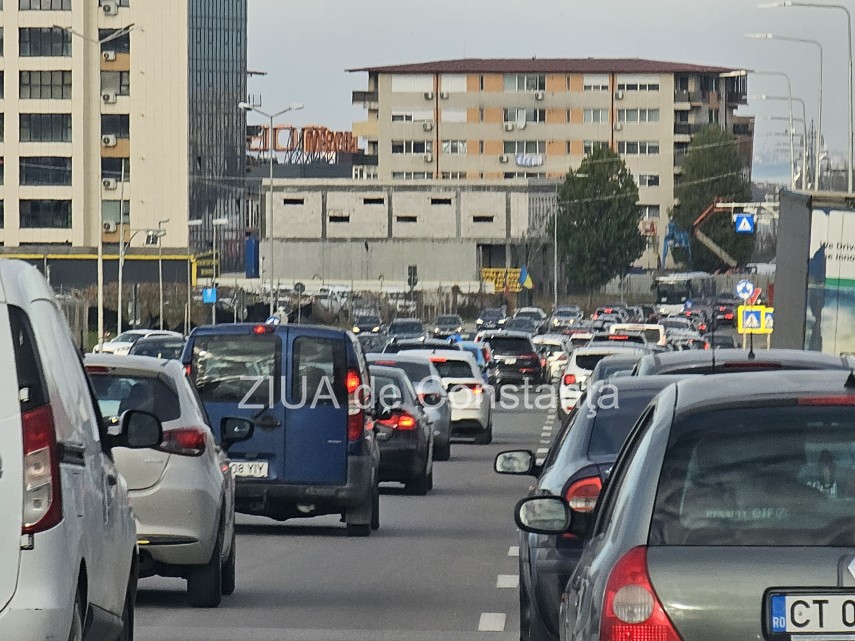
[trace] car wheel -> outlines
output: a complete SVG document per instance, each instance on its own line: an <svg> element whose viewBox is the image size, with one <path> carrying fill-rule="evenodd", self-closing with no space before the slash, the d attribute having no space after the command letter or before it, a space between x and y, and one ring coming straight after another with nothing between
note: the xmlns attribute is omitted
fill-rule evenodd
<svg viewBox="0 0 855 641"><path fill-rule="evenodd" d="M432 490L434 486L433 478L433 470L432 465L428 475L427 487L428 491Z"/></svg>
<svg viewBox="0 0 855 641"><path fill-rule="evenodd" d="M227 596L233 594L236 588L236 536L233 531L231 546L229 556L223 565L222 572L222 594Z"/></svg>
<svg viewBox="0 0 855 641"><path fill-rule="evenodd" d="M450 442L445 445L435 447L434 452L434 461L448 461L451 456L451 446Z"/></svg>
<svg viewBox="0 0 855 641"><path fill-rule="evenodd" d="M428 470L426 464L425 469L423 469L416 477L405 483L406 491L410 494L421 496L426 495L429 489L428 484Z"/></svg>
<svg viewBox="0 0 855 641"><path fill-rule="evenodd" d="M129 581L122 613L122 632L116 641L133 641L134 637L135 608L136 592L136 577L132 576Z"/></svg>
<svg viewBox="0 0 855 641"><path fill-rule="evenodd" d="M372 521L374 517L373 512L374 501L373 496L368 499L368 508L372 513L369 518L369 522L365 523L354 523L353 520L355 517L349 509L345 514L346 525L346 533L348 537L370 537ZM361 517L364 515L364 506L353 511ZM376 489L376 480L375 487Z"/></svg>
<svg viewBox="0 0 855 641"><path fill-rule="evenodd" d="M83 604L79 588L75 595L74 605L68 641L82 641L83 637L83 614L82 610Z"/></svg>
<svg viewBox="0 0 855 641"><path fill-rule="evenodd" d="M375 483L375 487L372 499L372 510L371 525L370 523L371 530L378 530L380 526L380 498L379 483Z"/></svg>
<svg viewBox="0 0 855 641"><path fill-rule="evenodd" d="M204 566L190 566L187 577L187 590L189 602L192 607L203 608L214 608L220 606L222 594L222 539L223 533L220 529L210 560Z"/></svg>
<svg viewBox="0 0 855 641"><path fill-rule="evenodd" d="M492 424L486 430L476 435L474 440L475 444L483 445L487 445L492 443Z"/></svg>

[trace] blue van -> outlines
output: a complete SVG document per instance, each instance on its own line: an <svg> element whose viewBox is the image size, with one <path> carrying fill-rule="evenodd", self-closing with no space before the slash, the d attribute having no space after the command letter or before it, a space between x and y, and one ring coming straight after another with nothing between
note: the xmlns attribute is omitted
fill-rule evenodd
<svg viewBox="0 0 855 641"><path fill-rule="evenodd" d="M379 527L379 448L374 433L373 410L366 407L371 398L365 391L370 385L368 369L359 342L352 333L335 328L250 323L199 327L191 333L181 359L208 413L211 425L219 427L222 416L248 418L256 425L252 438L229 449L231 468L236 480L236 509L240 512L282 520L340 513L346 523L348 536L366 536Z"/></svg>

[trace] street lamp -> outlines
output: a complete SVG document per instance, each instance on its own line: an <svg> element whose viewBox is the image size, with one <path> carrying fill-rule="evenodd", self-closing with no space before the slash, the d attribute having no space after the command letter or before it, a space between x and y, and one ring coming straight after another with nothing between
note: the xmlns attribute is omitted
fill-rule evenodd
<svg viewBox="0 0 855 641"><path fill-rule="evenodd" d="M848 69L848 133L847 137L848 157L848 192L853 193L853 119L854 115L853 110L853 55L852 32L852 21L851 14L848 8L841 4L821 4L809 2L801 2L790 0L785 0L769 3L759 4L757 8L786 8L795 7L808 8L831 9L845 11L847 18Z"/></svg>
<svg viewBox="0 0 855 641"><path fill-rule="evenodd" d="M275 313L274 302L278 294L274 295L274 246L273 223L273 191L274 169L274 137L273 130L275 118L292 111L302 110L304 105L297 103L293 103L283 110L273 114L269 114L246 102L241 102L238 107L247 112L251 111L269 119L268 139L269 173L268 198L268 213L269 220L267 228L270 256L269 267L271 291L270 295L269 312L271 316Z"/></svg>
<svg viewBox="0 0 855 641"><path fill-rule="evenodd" d="M787 84L787 93L789 104L789 129L793 129L792 98L792 90L790 77L787 73L775 71L762 71L752 70L749 72L758 75L763 75L773 77L781 77L785 79ZM795 151L791 143L790 157L790 163L792 176L791 185L794 189L796 187L795 180ZM766 100L765 96L759 99Z"/></svg>
<svg viewBox="0 0 855 641"><path fill-rule="evenodd" d="M805 165L802 170L802 189L806 191L806 171L807 160L806 155L807 138L806 115L806 108L803 99L791 95L785 96L770 96L763 94L764 95L752 96L751 99L768 101L766 100L788 101L789 105L789 115L788 119L789 123L791 154L791 159L793 170L795 169L795 161L793 149L794 142L792 136L794 129L792 124L794 120L792 114L792 102L797 102L801 105L802 111L803 135L803 164ZM795 188L795 174L793 177L793 185Z"/></svg>
<svg viewBox="0 0 855 641"><path fill-rule="evenodd" d="M817 143L816 141L815 158L814 186L818 191L820 183L820 167L823 113L823 71L824 61L823 47L821 42L816 40L797 37L783 36L770 33L752 33L745 36L749 38L763 40L775 40L798 43L809 44L817 47L819 54L818 97Z"/></svg>
<svg viewBox="0 0 855 641"><path fill-rule="evenodd" d="M167 231L162 229L162 225L168 223L171 219L163 219L158 221L158 228L156 233L149 233L146 239L146 245L152 245L157 244L158 248L158 261L159 283L159 329L163 330L164 303L163 286L163 281L162 244L161 239L166 235Z"/></svg>
<svg viewBox="0 0 855 641"><path fill-rule="evenodd" d="M212 287L217 288L217 279L220 272L219 267L220 261L217 228L227 225L229 222L228 218L224 218L215 218L212 220L213 240L213 245L214 257L212 275ZM216 325L216 301L212 305L212 325Z"/></svg>

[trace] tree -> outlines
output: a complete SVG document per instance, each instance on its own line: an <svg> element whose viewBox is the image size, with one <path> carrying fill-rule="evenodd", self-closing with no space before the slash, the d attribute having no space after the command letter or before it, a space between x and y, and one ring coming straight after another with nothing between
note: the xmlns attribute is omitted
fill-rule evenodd
<svg viewBox="0 0 855 641"><path fill-rule="evenodd" d="M671 219L681 229L689 231L695 219L718 198L733 202L747 202L751 195L750 186L744 177L744 165L739 153L737 138L717 125L710 125L696 134L689 146L680 182L675 189L675 195L679 202L670 212ZM715 214L705 222L701 230L742 265L749 260L754 246L754 235L736 234L730 217L726 214ZM711 272L728 267L706 247L692 239L692 268ZM676 253L676 258L686 261L685 251Z"/></svg>
<svg viewBox="0 0 855 641"><path fill-rule="evenodd" d="M597 148L583 160L578 170L569 172L558 191L558 237L559 251L568 269L568 280L591 297L595 291L617 276L625 276L633 263L642 255L646 242L639 229L642 212L638 204L638 188L624 161L612 150L607 148Z"/></svg>

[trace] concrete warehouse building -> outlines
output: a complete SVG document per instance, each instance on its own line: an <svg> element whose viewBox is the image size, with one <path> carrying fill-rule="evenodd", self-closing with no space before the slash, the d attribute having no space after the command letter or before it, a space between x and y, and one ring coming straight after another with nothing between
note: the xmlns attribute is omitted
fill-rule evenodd
<svg viewBox="0 0 855 641"><path fill-rule="evenodd" d="M73 254L79 258L92 255L100 237L115 262L119 240L120 212L124 211L124 240L137 249L146 243L144 230L161 228L166 232L161 241L165 253L186 255L189 249L210 249L212 219L224 217L230 222L220 233L226 249L234 238L233 262L238 265L244 227L241 213L245 162L245 115L237 106L246 96L247 1L239 0L8 0L0 6L2 21L0 81L0 164L4 169L0 192L0 243L5 254ZM53 269L53 277L61 279L63 270ZM195 226L187 226L190 220L202 221Z"/></svg>
<svg viewBox="0 0 855 641"><path fill-rule="evenodd" d="M522 178L562 178L570 167L578 167L585 155L598 146L609 146L622 155L637 180L651 252L655 256L666 230L665 215L674 203L674 189L680 180L682 160L694 133L713 122L739 135L746 167L750 169L753 141L753 119L734 116L735 109L747 103L747 81L743 73L729 68L638 59L531 59L465 59L353 69L368 74L367 89L353 92L353 102L367 109L367 121L354 124L354 132L366 141L370 162L353 170L358 177L391 180L493 181Z"/></svg>

